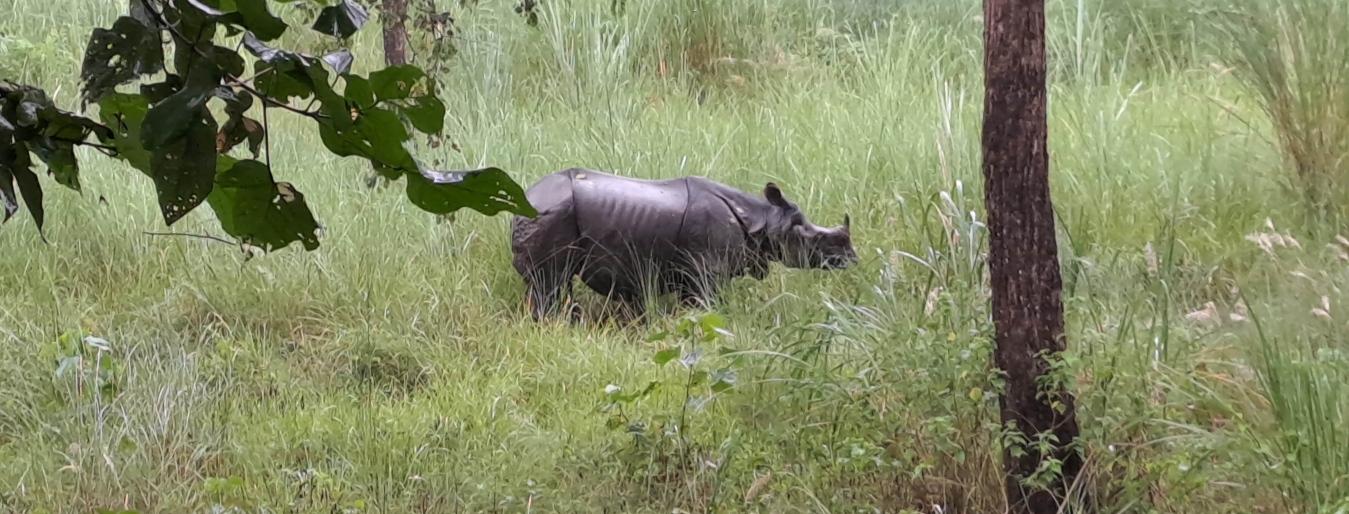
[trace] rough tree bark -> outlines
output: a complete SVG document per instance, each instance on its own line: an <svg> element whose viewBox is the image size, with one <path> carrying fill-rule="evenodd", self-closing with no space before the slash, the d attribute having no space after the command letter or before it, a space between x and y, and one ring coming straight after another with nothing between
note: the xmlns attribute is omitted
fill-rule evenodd
<svg viewBox="0 0 1349 514"><path fill-rule="evenodd" d="M1056 513L1069 485L1075 480L1083 464L1078 452L1065 448L1079 436L1073 394L1062 388L1045 398L1037 398L1037 378L1050 368L1040 352L1052 354L1065 350L1061 276L1058 262L1054 220L1048 177L1044 0L984 0L985 36L985 106L982 138L985 197L989 232L989 262L996 346L994 357L996 366L1008 374L1000 412L1004 425L1011 423L1029 439L1024 455L1014 456L1010 449L1004 451L1005 486L1010 513ZM1063 462L1060 478L1044 488L1025 486L1019 480L1033 474L1044 457L1035 449L1038 434L1048 431L1057 437L1058 443L1051 455ZM1062 413L1051 406L1052 401L1061 405Z"/></svg>
<svg viewBox="0 0 1349 514"><path fill-rule="evenodd" d="M407 64L406 51L408 36L406 27L407 9L407 0L382 0L381 7L381 14L383 25L383 42L386 65L390 66Z"/></svg>

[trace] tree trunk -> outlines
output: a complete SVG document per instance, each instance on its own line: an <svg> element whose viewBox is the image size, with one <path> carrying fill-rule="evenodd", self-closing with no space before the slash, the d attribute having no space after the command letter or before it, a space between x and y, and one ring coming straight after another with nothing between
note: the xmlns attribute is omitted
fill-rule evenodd
<svg viewBox="0 0 1349 514"><path fill-rule="evenodd" d="M407 0L382 0L381 14L383 27L383 40L386 65L390 66L407 64L406 51L408 36L406 28L407 8Z"/></svg>
<svg viewBox="0 0 1349 514"><path fill-rule="evenodd" d="M1065 350L1062 287L1048 177L1044 0L985 0L985 107L982 139L986 205L989 234L989 263L996 348L994 353L995 365L1007 374L1001 405L1001 420L1026 436L1022 454L1004 449L1005 486L1010 513L1056 513L1083 465L1080 454L1068 447L1078 436L1074 399L1064 383L1045 399L1038 398L1037 378L1050 368L1040 351L1052 355ZM1043 488L1023 485L1020 480L1033 474L1044 458L1035 445L1044 431L1058 438L1050 457L1061 460L1061 474Z"/></svg>

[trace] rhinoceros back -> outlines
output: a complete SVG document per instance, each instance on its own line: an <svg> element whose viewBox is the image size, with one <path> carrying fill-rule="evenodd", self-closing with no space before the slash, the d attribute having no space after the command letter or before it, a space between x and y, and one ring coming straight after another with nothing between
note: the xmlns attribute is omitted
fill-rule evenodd
<svg viewBox="0 0 1349 514"><path fill-rule="evenodd" d="M688 203L688 190L684 179L658 180L640 180L591 171L575 170L572 174L572 193L580 235L599 252L637 258L667 255L675 250Z"/></svg>

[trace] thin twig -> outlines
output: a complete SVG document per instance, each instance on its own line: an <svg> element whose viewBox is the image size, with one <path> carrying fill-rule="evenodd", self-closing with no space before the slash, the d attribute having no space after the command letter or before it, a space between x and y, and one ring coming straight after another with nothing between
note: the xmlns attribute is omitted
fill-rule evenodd
<svg viewBox="0 0 1349 514"><path fill-rule="evenodd" d="M280 108L305 116L316 119L327 118L327 115L317 112L298 109L286 104L278 102L264 95L253 87L236 80L230 80L229 85L239 87L253 94L264 101L264 105L270 104L272 106Z"/></svg>
<svg viewBox="0 0 1349 514"><path fill-rule="evenodd" d="M222 243L237 247L239 243L213 236L205 234L177 233L167 233L143 232L144 235L151 236L174 236L194 238L203 239Z"/></svg>
<svg viewBox="0 0 1349 514"><path fill-rule="evenodd" d="M246 78L236 79L237 82L242 83L248 83L252 82L256 79L267 73L275 71L275 68L270 68L270 67L258 72L253 75ZM238 52L236 49L236 53Z"/></svg>
<svg viewBox="0 0 1349 514"><path fill-rule="evenodd" d="M53 140L75 145L86 146L109 152L117 153L119 152L116 147L90 142L83 140L74 140L66 138L52 137Z"/></svg>

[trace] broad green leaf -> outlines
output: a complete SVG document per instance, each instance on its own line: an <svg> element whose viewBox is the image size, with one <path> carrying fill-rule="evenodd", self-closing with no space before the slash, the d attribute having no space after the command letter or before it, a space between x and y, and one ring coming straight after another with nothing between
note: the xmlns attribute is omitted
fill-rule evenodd
<svg viewBox="0 0 1349 514"><path fill-rule="evenodd" d="M366 141L370 143L371 156L387 166L407 172L416 172L417 165L403 144L409 139L409 135L398 116L390 111L378 108L372 108L362 112L356 120L356 128Z"/></svg>
<svg viewBox="0 0 1349 514"><path fill-rule="evenodd" d="M269 64L292 63L296 54L268 46L252 34L245 34L242 40L243 47L262 61Z"/></svg>
<svg viewBox="0 0 1349 514"><path fill-rule="evenodd" d="M241 25L245 27L258 38L264 41L269 41L279 38L287 28L286 23L269 12L266 5L266 0L233 0L242 19Z"/></svg>
<svg viewBox="0 0 1349 514"><path fill-rule="evenodd" d="M702 341L711 341L719 336L717 329L723 326L723 321L721 317L714 313L708 313L700 318L699 322L702 333Z"/></svg>
<svg viewBox="0 0 1349 514"><path fill-rule="evenodd" d="M25 143L16 141L13 147L14 153L9 164L9 170L15 180L20 194L29 212L33 217L40 234L45 242L43 228L45 220L45 212L43 204L43 192L37 176L31 170L31 160L28 147Z"/></svg>
<svg viewBox="0 0 1349 514"><path fill-rule="evenodd" d="M58 183L76 191L80 191L79 169L74 152L74 144L69 142L43 136L35 138L30 142L32 151L47 165L49 171Z"/></svg>
<svg viewBox="0 0 1349 514"><path fill-rule="evenodd" d="M332 89L328 71L320 65L309 65L302 70L309 79L309 84L320 104L320 111L327 115L336 128L345 128L351 126L353 122L350 111L345 100Z"/></svg>
<svg viewBox="0 0 1349 514"><path fill-rule="evenodd" d="M309 251L319 247L318 234L319 226L305 202L302 194L287 182L275 183L266 165L255 160L243 160L220 172L208 200L225 231L242 242L269 251L285 247L298 241Z"/></svg>
<svg viewBox="0 0 1349 514"><path fill-rule="evenodd" d="M100 101L99 118L105 125L113 130L115 146L118 150L118 156L148 175L151 175L151 154L140 145L141 125L149 109L146 100L139 96L121 93L114 93Z"/></svg>
<svg viewBox="0 0 1349 514"><path fill-rule="evenodd" d="M181 89L183 85L181 78L175 74L167 74L164 81L155 83L143 84L139 87L140 94L151 104L159 103Z"/></svg>
<svg viewBox="0 0 1349 514"><path fill-rule="evenodd" d="M445 105L435 96L427 95L411 99L410 104L402 109L415 129L425 134L438 134L443 129L446 110Z"/></svg>
<svg viewBox="0 0 1349 514"><path fill-rule="evenodd" d="M691 368L699 362L703 354L703 350L699 348L680 357L680 363L686 368Z"/></svg>
<svg viewBox="0 0 1349 514"><path fill-rule="evenodd" d="M425 78L425 73L418 67L406 64L393 66L371 73L370 78L371 85L379 101L408 98L413 88L418 81Z"/></svg>
<svg viewBox="0 0 1349 514"><path fill-rule="evenodd" d="M321 10L319 15L312 26L313 30L324 34L342 39L347 39L362 27L369 17L368 13L363 6L354 1L340 0L337 5L329 6Z"/></svg>
<svg viewBox="0 0 1349 514"><path fill-rule="evenodd" d="M353 61L353 57L350 52L344 49L323 56L322 60L332 68L336 74L341 75L349 73Z"/></svg>
<svg viewBox="0 0 1349 514"><path fill-rule="evenodd" d="M724 369L720 369L713 372L710 377L712 384L711 389L717 393L728 391L734 388L737 380L737 376L734 370Z"/></svg>
<svg viewBox="0 0 1349 514"><path fill-rule="evenodd" d="M201 120L212 116L205 108L207 101L219 84L218 70L209 70L203 65L193 71L182 89L150 108L142 127L141 138L141 145L148 150L156 151L184 138L199 125ZM216 123L212 119L211 126Z"/></svg>
<svg viewBox="0 0 1349 514"><path fill-rule="evenodd" d="M90 36L82 62L80 77L84 84L82 89L84 102L97 102L119 85L124 84L142 75L151 75L164 70L164 54L159 32L129 16L122 16L115 21L111 29L95 28Z"/></svg>
<svg viewBox="0 0 1349 514"><path fill-rule="evenodd" d="M163 14L166 20L177 29L171 33L174 46L173 64L175 70L185 70L184 74L199 70L194 64L205 56L209 61L218 24L216 20L212 19L199 9L164 9ZM188 40L183 38L193 38Z"/></svg>
<svg viewBox="0 0 1349 514"><path fill-rule="evenodd" d="M670 348L656 353L653 358L653 362L658 365L663 365L673 360L679 356L680 352L679 348Z"/></svg>
<svg viewBox="0 0 1349 514"><path fill-rule="evenodd" d="M277 101L284 103L288 102L292 98L304 99L310 97L313 93L313 89L309 86L307 77L303 80L299 80L284 70L285 66L262 63L257 63L256 68L259 74L255 81L256 87L260 92Z"/></svg>
<svg viewBox="0 0 1349 514"><path fill-rule="evenodd" d="M368 144L364 142L354 130L350 129L340 132L329 123L320 122L320 134L321 140L328 149L336 155L344 157L357 156L373 159L371 150Z"/></svg>
<svg viewBox="0 0 1349 514"><path fill-rule="evenodd" d="M18 201L14 187L14 175L11 169L14 164L17 147L13 142L12 126L4 118L3 113L0 113L0 205L3 205L4 214L3 221L7 223L18 210Z"/></svg>
<svg viewBox="0 0 1349 514"><path fill-rule="evenodd" d="M155 183L161 212L167 225L172 225L204 201L212 190L217 166L216 149L217 125L211 114L200 107L195 121L191 123L185 136L159 149L152 151L150 176ZM147 126L154 116L154 108L147 116Z"/></svg>
<svg viewBox="0 0 1349 514"><path fill-rule="evenodd" d="M244 59L235 50L217 45L210 48L211 61L225 76L241 77L247 68Z"/></svg>
<svg viewBox="0 0 1349 514"><path fill-rule="evenodd" d="M345 84L343 95L348 100L354 104L357 109L363 110L374 106L375 102L375 98L373 90L368 80L360 76L348 74L344 74L343 77Z"/></svg>
<svg viewBox="0 0 1349 514"><path fill-rule="evenodd" d="M113 131L91 119L62 110L52 106L50 106L39 112L42 128L41 136L53 138L61 142L70 143L78 141L85 141L92 132L102 141L111 141Z"/></svg>
<svg viewBox="0 0 1349 514"><path fill-rule="evenodd" d="M537 211L526 199L523 189L500 168L491 167L472 171L446 171L424 170L420 173L408 173L407 195L414 205L433 214L447 214L466 207L489 216L505 211L531 218L537 217Z"/></svg>

